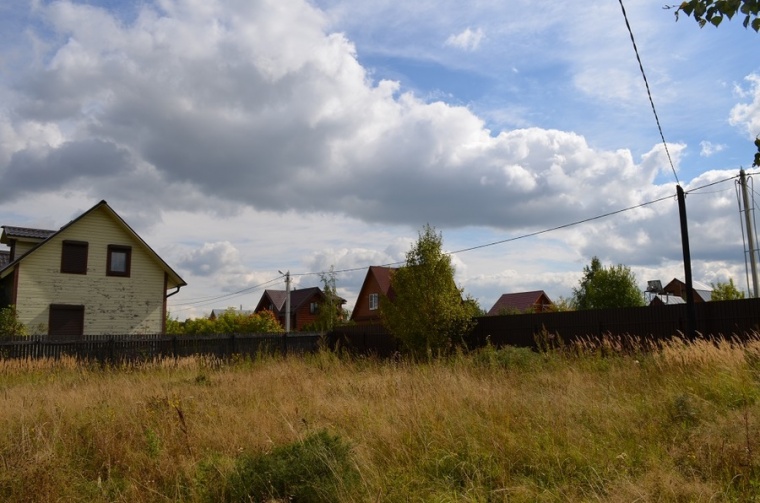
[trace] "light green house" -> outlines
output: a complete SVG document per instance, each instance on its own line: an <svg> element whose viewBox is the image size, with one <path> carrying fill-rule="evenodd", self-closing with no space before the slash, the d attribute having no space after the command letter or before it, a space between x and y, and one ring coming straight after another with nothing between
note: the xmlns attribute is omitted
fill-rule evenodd
<svg viewBox="0 0 760 503"><path fill-rule="evenodd" d="M163 333L165 329L167 298L186 285L185 281L154 252L137 234L105 201L102 201L57 231L4 226L0 242L9 246L11 250L0 255L0 306L15 305L18 320L23 323L31 334L43 334L67 339L90 335Z"/></svg>

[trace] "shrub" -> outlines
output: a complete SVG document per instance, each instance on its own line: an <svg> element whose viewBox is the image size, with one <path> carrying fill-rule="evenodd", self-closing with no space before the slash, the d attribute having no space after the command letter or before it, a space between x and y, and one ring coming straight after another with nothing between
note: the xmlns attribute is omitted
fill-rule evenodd
<svg viewBox="0 0 760 503"><path fill-rule="evenodd" d="M323 430L300 441L279 447L268 453L241 456L236 463L236 468L228 482L223 500L231 502L283 500L298 503L308 503L331 502L338 500L342 490L348 488L358 480L358 475L350 457L350 447L338 437Z"/></svg>

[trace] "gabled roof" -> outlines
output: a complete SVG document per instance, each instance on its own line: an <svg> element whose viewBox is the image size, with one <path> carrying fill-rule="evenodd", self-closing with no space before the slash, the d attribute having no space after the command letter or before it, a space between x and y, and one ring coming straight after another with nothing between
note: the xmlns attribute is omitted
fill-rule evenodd
<svg viewBox="0 0 760 503"><path fill-rule="evenodd" d="M57 232L53 230L38 229L22 227L8 226L4 225L2 235L0 235L0 243L9 244L10 240L14 239L38 241L46 239Z"/></svg>
<svg viewBox="0 0 760 503"><path fill-rule="evenodd" d="M388 295L391 287L391 279L392 273L397 269L392 267L380 266L370 266L368 271L367 278L369 275L373 275L382 291L386 295ZM366 284L366 278L365 281Z"/></svg>
<svg viewBox="0 0 760 503"><path fill-rule="evenodd" d="M711 301L713 288L701 282L692 280L692 289L699 297L705 301ZM685 289L685 282L678 278L674 278L663 288L666 292L670 289L672 284L677 284Z"/></svg>
<svg viewBox="0 0 760 503"><path fill-rule="evenodd" d="M497 315L503 312L514 311L523 312L533 308L541 299L543 295L550 305L551 301L543 290L503 294L488 312L488 316Z"/></svg>
<svg viewBox="0 0 760 503"><path fill-rule="evenodd" d="M57 231L49 231L38 229L25 229L35 236L41 236L45 233L49 233L41 242L25 253L0 269L0 278L7 276L14 266L22 261L53 238L61 233L90 214L101 209L107 213L120 227L142 245L147 252L164 270L168 274L172 281L170 281L178 287L188 285L132 228L109 206L105 200L101 201L85 212L62 227ZM8 229L23 229L18 227L4 226L3 238L7 235Z"/></svg>
<svg viewBox="0 0 760 503"><path fill-rule="evenodd" d="M671 305L680 304L686 304L685 300L681 297L677 295L667 294L655 294L650 301L650 305L657 304Z"/></svg>
<svg viewBox="0 0 760 503"><path fill-rule="evenodd" d="M291 312L294 312L303 305L312 299L315 294L322 298L326 296L319 287L310 287L301 289L293 289L290 293ZM257 306L257 310L259 307L268 308L264 302L267 297L273 306L276 314L284 311L287 297L287 290L274 290L266 289L263 294ZM345 299L337 297L341 304L346 303Z"/></svg>

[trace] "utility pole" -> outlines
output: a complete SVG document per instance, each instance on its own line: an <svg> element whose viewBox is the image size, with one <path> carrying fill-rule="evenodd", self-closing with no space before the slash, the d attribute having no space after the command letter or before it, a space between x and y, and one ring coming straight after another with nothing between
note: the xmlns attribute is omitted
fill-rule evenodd
<svg viewBox="0 0 760 503"><path fill-rule="evenodd" d="M696 313L694 303L693 284L692 277L690 253L684 191L680 185L677 185L677 196L679 211L681 233L684 265L686 293L687 317L687 339L694 339L696 335Z"/></svg>
<svg viewBox="0 0 760 503"><path fill-rule="evenodd" d="M758 276L756 260L755 238L753 232L754 228L752 214L750 210L746 176L744 169L740 168L740 178L739 183L741 187L742 195L743 209L749 247L750 262L753 284L753 292L752 297L755 298L759 297L758 290Z"/></svg>
<svg viewBox="0 0 760 503"><path fill-rule="evenodd" d="M291 280L289 271L284 273L281 271L277 271L281 274L284 274L286 282L286 290L285 313L285 332L287 335L290 331L290 323L291 319L290 308L290 302Z"/></svg>

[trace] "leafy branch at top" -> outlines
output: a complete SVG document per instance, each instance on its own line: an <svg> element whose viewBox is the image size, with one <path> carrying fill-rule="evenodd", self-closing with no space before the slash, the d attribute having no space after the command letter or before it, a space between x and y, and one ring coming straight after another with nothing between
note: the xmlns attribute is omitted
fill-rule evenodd
<svg viewBox="0 0 760 503"><path fill-rule="evenodd" d="M701 27L708 23L717 27L726 18L731 19L738 14L744 15L743 27L751 27L755 32L760 32L760 0L685 0L679 5L666 6L666 8L675 8L675 15L677 20L681 12L694 18Z"/></svg>

